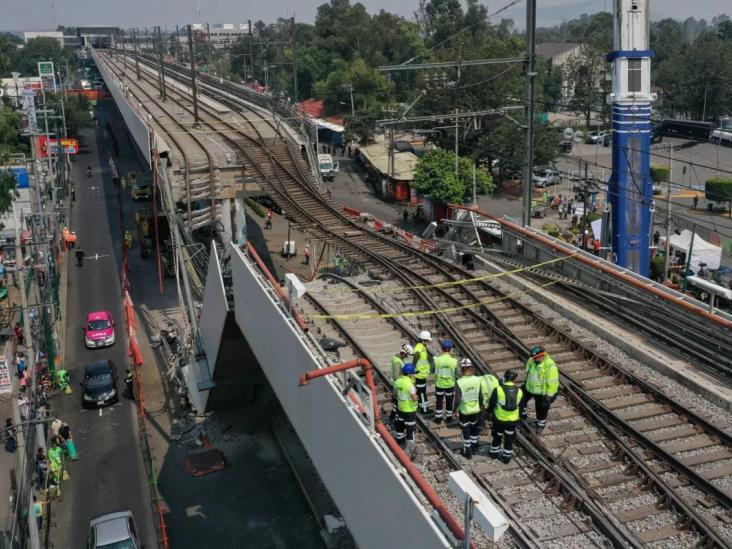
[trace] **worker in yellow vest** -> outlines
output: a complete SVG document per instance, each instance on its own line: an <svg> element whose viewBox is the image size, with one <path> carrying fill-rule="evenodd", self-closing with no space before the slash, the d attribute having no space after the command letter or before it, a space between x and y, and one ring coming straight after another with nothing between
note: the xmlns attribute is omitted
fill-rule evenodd
<svg viewBox="0 0 732 549"><path fill-rule="evenodd" d="M490 398L494 390L500 383L499 379L493 374L488 373L480 377L482 384L482 388L484 400L484 406L486 410L490 414L490 409L488 405L489 398Z"/></svg>
<svg viewBox="0 0 732 549"><path fill-rule="evenodd" d="M518 374L510 369L504 373L503 382L496 387L489 398L488 410L492 413L493 419L492 429L493 437L490 449L490 456L495 459L499 459L504 463L509 463L513 456L513 443L517 426L520 420L519 406L523 399L523 391L514 384Z"/></svg>
<svg viewBox="0 0 732 549"><path fill-rule="evenodd" d="M555 362L548 354L543 346L539 345L530 349L530 358L526 364L526 378L523 388L524 397L521 404L520 415L521 419L526 419L528 415L526 409L529 400L534 399L536 410L536 432L542 432L546 426L550 406L557 398L559 387L559 373Z"/></svg>
<svg viewBox="0 0 732 549"><path fill-rule="evenodd" d="M391 379L392 384L401 376L402 370L406 360L413 355L414 351L410 344L404 344L399 351L392 357L391 362L390 381ZM390 416L391 422L395 421L398 402L394 394L392 401L392 410Z"/></svg>
<svg viewBox="0 0 732 549"><path fill-rule="evenodd" d="M415 367L410 363L406 363L402 368L402 374L394 383L394 395L397 401L397 409L395 431L395 438L400 445L407 443L415 444L417 401L417 393L414 382Z"/></svg>
<svg viewBox="0 0 732 549"><path fill-rule="evenodd" d="M456 376L458 365L457 359L452 356L453 343L450 339L446 339L441 342L442 354L434 358L436 404L434 421L439 424L443 421L443 414L447 421L451 421L453 416Z"/></svg>
<svg viewBox="0 0 732 549"><path fill-rule="evenodd" d="M412 363L415 368L415 382L418 398L419 408L423 414L428 413L427 389L428 377L432 371L431 356L429 351L426 345L432 340L430 331L424 330L419 333L419 341L414 347L414 353L412 359Z"/></svg>
<svg viewBox="0 0 732 549"><path fill-rule="evenodd" d="M462 454L467 459L472 459L472 455L478 451L479 445L479 428L478 424L482 407L482 384L480 378L474 375L471 359L465 358L460 361L462 376L457 381L456 385L457 389L456 395L459 413L459 420L462 431L464 445Z"/></svg>

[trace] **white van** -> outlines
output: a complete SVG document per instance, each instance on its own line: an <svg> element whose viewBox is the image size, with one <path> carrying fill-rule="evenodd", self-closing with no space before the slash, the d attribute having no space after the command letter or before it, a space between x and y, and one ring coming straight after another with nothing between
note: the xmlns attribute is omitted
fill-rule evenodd
<svg viewBox="0 0 732 549"><path fill-rule="evenodd" d="M323 179L333 181L337 172L339 168L339 164L333 161L331 154L318 154L318 160L319 170Z"/></svg>
<svg viewBox="0 0 732 549"><path fill-rule="evenodd" d="M84 90L90 90L92 89L92 85L90 81L86 80L81 80L81 88Z"/></svg>

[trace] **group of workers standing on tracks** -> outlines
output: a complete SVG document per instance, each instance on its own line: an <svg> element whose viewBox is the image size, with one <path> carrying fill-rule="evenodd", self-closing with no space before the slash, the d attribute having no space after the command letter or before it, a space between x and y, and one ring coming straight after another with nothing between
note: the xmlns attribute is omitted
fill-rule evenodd
<svg viewBox="0 0 732 549"><path fill-rule="evenodd" d="M515 385L518 375L513 369L506 370L500 379L493 374L477 375L471 360L467 358L458 359L453 356L454 344L449 338L440 342L441 354L433 357L427 347L433 336L426 330L419 333L419 340L413 347L406 343L393 357L391 363L391 377L393 382L392 419L395 426L395 439L414 453L418 411L425 416L430 413L427 391L430 375L434 378L435 396L434 423L452 422L456 409L463 439L462 455L468 460L478 451L480 431L484 419L492 419L492 439L489 456L508 464L513 456L513 444L518 424L528 416L526 408L529 401L534 398L536 410L536 432L541 433L546 426L549 409L557 396L559 387L559 376L556 364L541 345L533 347L526 365L526 379L522 386Z"/></svg>

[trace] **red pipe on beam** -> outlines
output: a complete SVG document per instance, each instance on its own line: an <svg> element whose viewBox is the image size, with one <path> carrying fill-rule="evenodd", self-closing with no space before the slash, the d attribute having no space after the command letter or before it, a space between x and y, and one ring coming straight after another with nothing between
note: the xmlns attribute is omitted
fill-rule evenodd
<svg viewBox="0 0 732 549"><path fill-rule="evenodd" d="M624 273L615 270L603 264L594 261L581 255L577 255L573 258L579 261L643 290L651 293L663 299L671 302L689 311L727 328L732 328L732 322L711 313L702 308L670 295L652 286L647 285ZM493 216L479 209L450 203L449 207L463 210L472 211L508 227L524 235L529 238L540 242L559 252L570 255L570 250L550 240L535 234L511 222Z"/></svg>
<svg viewBox="0 0 732 549"><path fill-rule="evenodd" d="M289 304L289 297L285 291L271 273L264 262L248 240L246 243L247 250L252 258L255 260L260 269L270 282L280 297L284 302ZM293 316L300 329L306 332L310 328L300 314L293 310Z"/></svg>
<svg viewBox="0 0 732 549"><path fill-rule="evenodd" d="M300 386L308 384L310 380L325 376L334 373L360 367L364 369L367 384L372 393L372 401L374 410L375 428L384 440L389 448L402 465L428 501L434 508L456 538L461 541L465 539L465 533L457 519L452 515L440 497L426 480L381 421L376 395L375 385L373 375L373 367L369 360L363 358L359 358L324 368L308 371L300 376ZM476 549L475 544L471 542L471 548Z"/></svg>

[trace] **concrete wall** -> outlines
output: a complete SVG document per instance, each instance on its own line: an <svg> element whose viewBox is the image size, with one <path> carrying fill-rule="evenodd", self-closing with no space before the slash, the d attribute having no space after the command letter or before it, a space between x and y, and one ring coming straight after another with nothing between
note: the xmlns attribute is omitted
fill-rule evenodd
<svg viewBox="0 0 732 549"><path fill-rule="evenodd" d="M449 546L426 510L412 492L377 441L377 435L371 435L330 378L321 378L304 387L298 387L298 378L303 372L325 365L310 350L302 332L290 322L280 302L269 285L238 248L233 247L231 260L235 301L235 319L251 347L313 463L361 549L393 547L428 549Z"/></svg>
<svg viewBox="0 0 732 549"><path fill-rule="evenodd" d="M150 135L148 127L142 116L137 111L125 96L121 88L121 83L112 73L110 69L99 57L93 48L90 48L92 57L98 68L107 87L110 91L131 135L133 140L145 158L149 167L151 164L151 158Z"/></svg>

